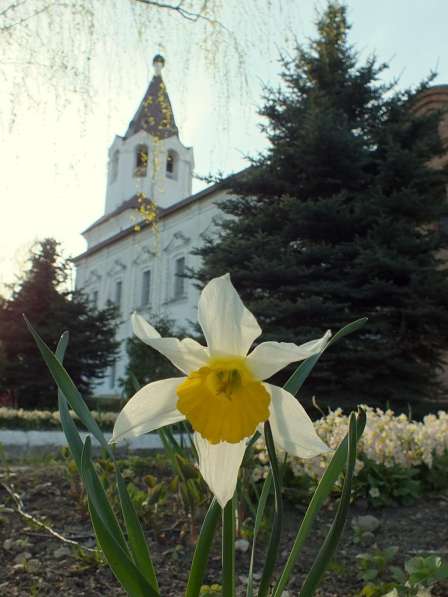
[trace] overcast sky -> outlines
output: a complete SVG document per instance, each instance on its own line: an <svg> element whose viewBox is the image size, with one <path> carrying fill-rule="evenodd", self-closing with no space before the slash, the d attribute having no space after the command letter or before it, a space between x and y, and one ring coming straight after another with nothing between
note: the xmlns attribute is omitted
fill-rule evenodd
<svg viewBox="0 0 448 597"><path fill-rule="evenodd" d="M117 22L91 58L91 85L87 107L82 91L62 81L49 86L31 72L26 81L26 93L21 94L20 63L28 59L21 48L9 45L8 63L1 72L8 80L1 82L0 117L0 285L11 281L31 243L38 238L53 236L62 242L68 255L77 255L85 246L80 232L104 212L107 152L115 134L123 134L138 105L152 75L151 60L155 53L162 52L167 60L164 75L183 143L194 148L197 174L237 171L245 165L244 156L263 150L264 140L257 128L259 121L256 111L261 102L262 84L278 84L278 51L291 46L293 34L302 42L313 33L315 2L310 0L273 0L271 12L264 23L262 11L256 24L229 11L225 23L243 43L245 66L226 69L236 56L222 51L213 67L205 66L212 56L198 47L186 55L185 40L194 40L195 25L181 23L178 16L166 17L154 33L139 37L134 23L124 17ZM448 1L441 0L352 0L348 4L352 25L351 40L364 57L375 50L380 60L390 63L387 78L400 77L400 86L415 85L433 69L439 72L436 83L448 83ZM107 47L120 48L120 62L115 64ZM258 28L251 44L251 27ZM121 69L120 77L110 77ZM202 187L195 183L195 191Z"/></svg>

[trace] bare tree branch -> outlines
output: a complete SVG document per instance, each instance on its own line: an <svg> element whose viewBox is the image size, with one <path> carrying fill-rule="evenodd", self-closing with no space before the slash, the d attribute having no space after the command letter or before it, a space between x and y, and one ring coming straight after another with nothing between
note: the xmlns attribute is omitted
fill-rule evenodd
<svg viewBox="0 0 448 597"><path fill-rule="evenodd" d="M82 545L78 542L64 536L45 523L25 511L23 502L19 494L15 493L12 487L2 482L1 485L5 490L13 501L15 505L15 511L28 522L44 530L57 539L65 543L79 548L86 551L92 552L96 552L97 548L90 548Z"/></svg>
<svg viewBox="0 0 448 597"><path fill-rule="evenodd" d="M49 3L44 6L32 12L28 15L20 18L18 20L3 24L0 22L0 32L6 32L30 20L47 11L51 8L51 4ZM4 10L0 11L0 17L4 19L13 17L8 17L8 13L11 11L13 13L25 4L26 4L27 0L18 0L18 1L9 5Z"/></svg>
<svg viewBox="0 0 448 597"><path fill-rule="evenodd" d="M158 8L171 10L175 12L185 19L192 22L196 22L203 19L213 25L223 26L220 22L213 19L205 14L204 13L208 3L208 0L204 0L201 9L196 12L188 10L183 7L184 2L182 0L176 4L172 4L155 0L135 0L135 2L140 2L140 3Z"/></svg>

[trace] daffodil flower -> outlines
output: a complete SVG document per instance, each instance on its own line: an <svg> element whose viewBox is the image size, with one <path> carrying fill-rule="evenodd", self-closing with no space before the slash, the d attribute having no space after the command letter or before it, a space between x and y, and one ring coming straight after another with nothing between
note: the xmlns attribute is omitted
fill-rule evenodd
<svg viewBox="0 0 448 597"><path fill-rule="evenodd" d="M210 280L203 290L198 303L198 319L207 342L207 348L192 339L164 338L138 314L134 313L132 319L134 333L144 342L168 358L185 376L156 381L145 386L130 399L117 418L113 432L112 442L134 437L186 419L192 426L202 475L223 508L231 498L236 488L238 472L248 441L262 423L269 420L276 445L293 455L308 458L329 450L316 433L312 422L296 398L282 388L263 382L287 365L307 358L324 350L331 334L328 330L322 338L298 346L292 343L266 342L259 344L249 353L250 346L261 333L261 329L252 313L245 307L231 282L229 274Z"/></svg>

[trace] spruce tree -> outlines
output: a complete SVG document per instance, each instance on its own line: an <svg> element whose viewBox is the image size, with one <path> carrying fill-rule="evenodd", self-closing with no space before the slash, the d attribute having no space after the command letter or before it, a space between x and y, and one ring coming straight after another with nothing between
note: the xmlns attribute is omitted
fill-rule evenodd
<svg viewBox="0 0 448 597"><path fill-rule="evenodd" d="M299 45L293 58L282 58L282 88L267 88L260 113L266 121L262 127L270 146L263 154L251 160L251 168L221 183L228 188L231 198L220 204L224 216L218 220L218 237L211 238L197 251L204 263L194 275L202 284L214 276L229 272L236 287L263 327L263 339L300 343L322 335L327 328L335 331L352 320L365 316L370 320L362 332L347 338L324 355L300 396L333 406L365 402L395 406L437 397L442 388L438 377L448 342L448 277L438 254L443 242L434 225L446 205L447 170L431 168L429 161L444 152L438 133L440 114L420 115L413 108L416 96L430 85L430 77L415 89L400 91L395 84L385 85L381 80L387 67L372 56L363 62L348 40L349 28L345 6L330 1L316 22L317 35L304 46Z"/></svg>
<svg viewBox="0 0 448 597"><path fill-rule="evenodd" d="M57 394L55 385L29 331L26 327L22 314L26 314L35 328L51 348L55 348L61 333L67 329L70 333L70 340L64 361L65 367L84 396L89 396L95 382L103 378L106 368L112 364L116 356L118 345L115 339L117 309L112 305L102 310L93 309L84 295L68 289L68 278L70 271L70 262L62 259L59 244L53 239L45 239L37 244L31 253L28 269L15 286L10 299L5 299L0 306L0 343L5 357L1 380L3 390L12 394L17 405L23 408L57 408Z"/></svg>

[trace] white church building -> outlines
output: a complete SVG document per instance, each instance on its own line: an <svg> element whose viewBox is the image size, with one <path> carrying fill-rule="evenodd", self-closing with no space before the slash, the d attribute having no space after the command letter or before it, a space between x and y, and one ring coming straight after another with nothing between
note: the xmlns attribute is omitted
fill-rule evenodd
<svg viewBox="0 0 448 597"><path fill-rule="evenodd" d="M119 356L95 391L97 396L112 396L120 394L118 379L123 376L126 363L125 339L132 334L129 316L136 310L148 318L150 314L168 317L184 328L197 320L196 309L199 293L190 279L181 277L187 267L196 267L199 263L199 257L192 255L192 249L200 245L204 234L210 234L218 210L216 203L227 195L221 185L214 185L192 195L192 180L194 164L193 149L184 146L180 140L171 105L161 74L165 59L158 54L153 60L154 74L141 103L124 136L116 136L109 150L108 175L104 215L92 224L82 233L87 243L87 249L75 258L76 274L76 288L84 291L96 307L103 308L110 300L118 306L122 322L118 330L118 338L121 342ZM154 206L158 208L154 219Z"/></svg>

